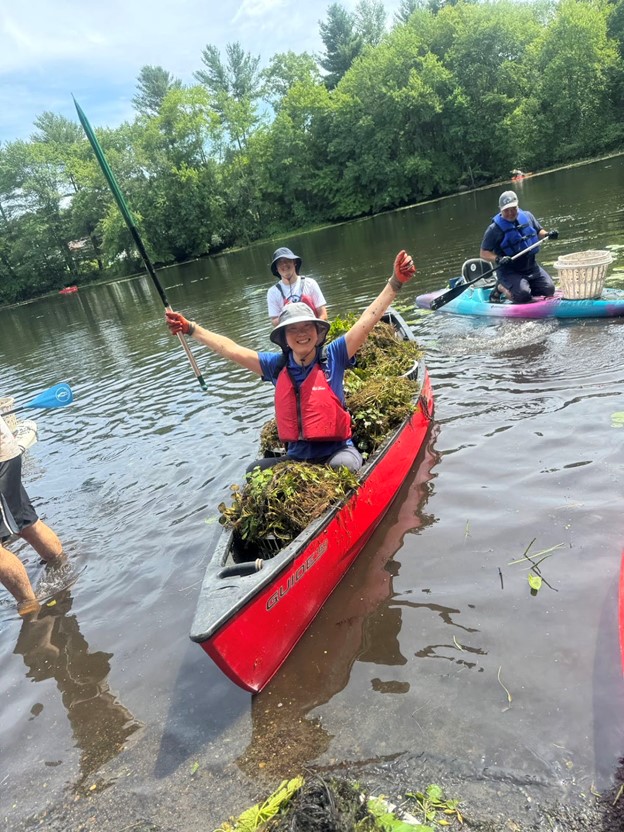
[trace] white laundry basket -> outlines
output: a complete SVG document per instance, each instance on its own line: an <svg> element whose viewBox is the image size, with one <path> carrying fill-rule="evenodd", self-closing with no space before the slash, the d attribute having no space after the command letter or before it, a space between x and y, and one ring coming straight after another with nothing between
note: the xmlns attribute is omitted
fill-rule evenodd
<svg viewBox="0 0 624 832"><path fill-rule="evenodd" d="M554 264L559 274L559 279L564 298L572 300L599 298L604 287L607 269L613 258L611 252L607 250L589 250L561 256Z"/></svg>

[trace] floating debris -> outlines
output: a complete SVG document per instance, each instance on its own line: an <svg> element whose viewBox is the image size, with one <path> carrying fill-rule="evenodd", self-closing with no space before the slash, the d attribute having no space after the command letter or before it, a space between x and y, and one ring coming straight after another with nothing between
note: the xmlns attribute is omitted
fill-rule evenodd
<svg viewBox="0 0 624 832"><path fill-rule="evenodd" d="M497 677L499 683L506 693L507 695L507 700L510 705L512 702L512 696L510 692L503 683L501 679L501 674L502 666L499 666Z"/></svg>
<svg viewBox="0 0 624 832"><path fill-rule="evenodd" d="M431 785L423 792L406 792L407 800L399 808L382 795L373 797L365 794L358 784L336 778L324 779L317 775L306 782L300 777L282 783L278 789L263 802L245 811L236 819L232 818L217 828L215 832L305 832L434 832L434 828L456 826L463 824L458 800L448 800L439 786ZM419 815L423 816L425 824L420 822Z"/></svg>
<svg viewBox="0 0 624 832"><path fill-rule="evenodd" d="M530 562L528 580L532 596L537 594L543 583L554 591L558 591L544 578L540 569L541 563L549 557L556 550L566 545L564 543L560 543L529 556L528 552L535 541L535 537L527 547L522 557L509 563L509 566L526 562Z"/></svg>

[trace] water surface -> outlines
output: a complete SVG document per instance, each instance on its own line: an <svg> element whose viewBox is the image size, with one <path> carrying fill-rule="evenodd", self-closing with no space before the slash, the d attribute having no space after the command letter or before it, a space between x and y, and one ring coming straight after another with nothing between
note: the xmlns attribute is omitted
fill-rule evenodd
<svg viewBox="0 0 624 832"><path fill-rule="evenodd" d="M24 479L32 499L83 572L34 622L20 622L5 594L0 594L0 701L2 705L0 781L4 814L16 830L32 813L48 812L49 828L77 829L84 817L96 816L101 828L118 828L122 804L129 819L164 828L211 828L307 765L327 770L408 763L411 778L451 777L469 800L488 792L502 800L573 800L609 784L624 748L623 696L617 637L616 591L624 532L621 519L623 430L612 427L610 414L624 410L624 323L620 320L579 322L474 320L439 313L420 316L412 307L414 294L440 287L474 255L503 185L288 240L327 295L330 315L365 306L380 289L397 250L408 247L419 265L418 284L402 297L426 354L436 398L436 424L398 498L360 558L272 683L255 699L232 685L188 637L199 586L217 533L216 508L256 454L258 430L271 412L272 390L245 371L194 347L210 390L202 394L179 347L166 330L157 296L146 277L93 287L0 312L0 393L25 401L56 381L70 381L76 397L71 408L38 414L40 439L27 456ZM272 280L267 266L279 241L160 272L174 308L254 349L270 349L265 293ZM546 266L563 253L624 243L624 161L621 157L526 180L517 186L523 204L561 237L544 245L540 260ZM525 564L510 564L528 554L558 546L541 566L547 583L532 597ZM35 582L45 576L30 550L16 546Z"/></svg>

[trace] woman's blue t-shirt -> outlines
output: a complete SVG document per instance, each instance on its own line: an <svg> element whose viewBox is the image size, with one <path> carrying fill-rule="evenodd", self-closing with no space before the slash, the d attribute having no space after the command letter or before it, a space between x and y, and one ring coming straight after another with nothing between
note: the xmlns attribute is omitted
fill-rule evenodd
<svg viewBox="0 0 624 832"><path fill-rule="evenodd" d="M343 385L344 373L345 369L352 365L353 361L348 355L345 338L341 336L325 347L327 358L325 373L329 385L341 402L345 402ZM288 457L298 460L322 460L331 456L346 445L352 445L351 440L343 441L318 441L312 442L302 440L288 443ZM261 367L263 380L272 382L275 387L277 378L283 366L283 354L272 352L258 352ZM287 358L288 366L295 384L300 386L315 365L315 361L305 367L298 365L293 357L292 351L288 350Z"/></svg>

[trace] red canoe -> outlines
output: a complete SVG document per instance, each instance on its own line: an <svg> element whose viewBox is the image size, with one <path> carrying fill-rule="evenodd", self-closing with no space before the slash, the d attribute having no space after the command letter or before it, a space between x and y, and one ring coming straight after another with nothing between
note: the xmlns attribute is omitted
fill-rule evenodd
<svg viewBox="0 0 624 832"><path fill-rule="evenodd" d="M78 286L74 285L73 286L69 286L59 290L59 294L66 295L66 294L70 294L78 292Z"/></svg>
<svg viewBox="0 0 624 832"><path fill-rule="evenodd" d="M253 693L260 691L276 673L359 553L385 514L415 460L429 430L433 412L433 395L424 362L419 362L409 375L422 381L416 409L371 457L360 473L360 488L343 502L330 509L273 558L261 562L263 567L254 572L254 563L239 563L232 534L224 530L206 572L191 632L191 639L199 643L225 674L238 685ZM413 341L414 336L401 317L391 309L385 320L393 323L402 337Z"/></svg>

